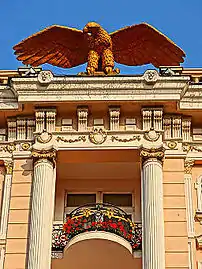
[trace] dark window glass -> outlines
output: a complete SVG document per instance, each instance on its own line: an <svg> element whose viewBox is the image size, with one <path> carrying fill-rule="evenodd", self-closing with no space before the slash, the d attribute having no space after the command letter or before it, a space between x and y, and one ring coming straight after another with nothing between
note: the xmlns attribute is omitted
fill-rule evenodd
<svg viewBox="0 0 202 269"><path fill-rule="evenodd" d="M67 206L70 207L76 207L91 203L95 203L96 201L96 194L68 194L67 197Z"/></svg>
<svg viewBox="0 0 202 269"><path fill-rule="evenodd" d="M105 203L109 203L117 206L124 207L124 206L127 207L131 207L132 205L132 194L103 194L103 202Z"/></svg>

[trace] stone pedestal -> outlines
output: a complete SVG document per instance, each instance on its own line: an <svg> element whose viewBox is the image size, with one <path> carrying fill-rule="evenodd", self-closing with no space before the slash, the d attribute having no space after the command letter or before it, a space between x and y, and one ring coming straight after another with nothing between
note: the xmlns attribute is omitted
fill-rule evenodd
<svg viewBox="0 0 202 269"><path fill-rule="evenodd" d="M34 169L33 188L32 192L31 215L30 231L29 240L28 269L51 269L51 257L52 235L53 220L54 210L55 188L55 184L56 180L54 168L55 162L55 157L56 153L54 149L51 148L46 150L38 150L34 149L32 153L34 160Z"/></svg>
<svg viewBox="0 0 202 269"><path fill-rule="evenodd" d="M145 149L141 151L142 161L142 218L143 240L143 269L164 269L165 267L164 225L163 208L163 187L162 164L161 162L164 155L162 149L154 150L155 149L149 150Z"/></svg>

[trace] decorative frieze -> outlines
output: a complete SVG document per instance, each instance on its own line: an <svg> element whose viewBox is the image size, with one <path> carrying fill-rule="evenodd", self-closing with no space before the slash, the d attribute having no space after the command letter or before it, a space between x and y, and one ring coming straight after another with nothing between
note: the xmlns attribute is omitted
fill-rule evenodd
<svg viewBox="0 0 202 269"><path fill-rule="evenodd" d="M102 118L96 118L94 119L93 120L93 128L96 129L104 129L104 119Z"/></svg>
<svg viewBox="0 0 202 269"><path fill-rule="evenodd" d="M17 140L25 140L26 138L26 119L21 118L17 118Z"/></svg>
<svg viewBox="0 0 202 269"><path fill-rule="evenodd" d="M7 119L8 133L8 141L23 140L30 139L28 140L33 140L34 137L33 134L35 130L35 120L30 118L19 117L17 118L9 118Z"/></svg>
<svg viewBox="0 0 202 269"><path fill-rule="evenodd" d="M100 129L96 129L98 128L94 129L94 131L90 132L89 136L89 140L94 144L98 145L102 144L106 141L107 137L107 134L104 130Z"/></svg>
<svg viewBox="0 0 202 269"><path fill-rule="evenodd" d="M142 110L143 122L143 130L150 130L152 127L152 112L153 111L144 109Z"/></svg>
<svg viewBox="0 0 202 269"><path fill-rule="evenodd" d="M191 118L182 118L182 137L183 141L190 141L191 139Z"/></svg>
<svg viewBox="0 0 202 269"><path fill-rule="evenodd" d="M6 141L6 134L7 130L5 128L1 128L0 131L0 143L2 141Z"/></svg>
<svg viewBox="0 0 202 269"><path fill-rule="evenodd" d="M114 141L126 143L128 142L137 141L135 140L140 141L141 139L142 138L138 135L135 136L134 136L127 138L121 138L117 136L113 136L111 137L111 141L114 142Z"/></svg>
<svg viewBox="0 0 202 269"><path fill-rule="evenodd" d="M27 119L27 139L29 140L33 140L34 138L35 124L35 120L33 119Z"/></svg>
<svg viewBox="0 0 202 269"><path fill-rule="evenodd" d="M83 142L87 141L86 140L86 136L79 136L76 138L73 139L69 138L71 139L67 139L64 137L58 136L56 140L59 142L60 141L67 143Z"/></svg>
<svg viewBox="0 0 202 269"><path fill-rule="evenodd" d="M163 111L161 110L154 110L153 113L153 126L154 130L162 130L162 123Z"/></svg>
<svg viewBox="0 0 202 269"><path fill-rule="evenodd" d="M78 125L78 131L86 131L88 126L88 107L78 107L77 109Z"/></svg>
<svg viewBox="0 0 202 269"><path fill-rule="evenodd" d="M163 118L163 109L161 108L144 108L142 109L143 121L143 130L145 130L147 131L153 128L155 130L160 131L162 130Z"/></svg>
<svg viewBox="0 0 202 269"><path fill-rule="evenodd" d="M16 134L17 134L16 130L17 122L16 124L16 119L14 118L10 118L7 120L8 132L8 141L12 141L16 140Z"/></svg>
<svg viewBox="0 0 202 269"><path fill-rule="evenodd" d="M51 133L52 132L56 131L55 130L56 113L56 111L55 110L51 111L46 111L46 131Z"/></svg>
<svg viewBox="0 0 202 269"><path fill-rule="evenodd" d="M45 130L50 133L55 131L56 113L56 109L54 108L36 108L35 112L36 124L36 132L39 133L43 132Z"/></svg>
<svg viewBox="0 0 202 269"><path fill-rule="evenodd" d="M202 128L193 128L192 133L193 131L193 140L196 141L200 141L201 140L202 142Z"/></svg>
<svg viewBox="0 0 202 269"><path fill-rule="evenodd" d="M126 118L125 121L125 130L128 131L135 131L137 129L136 122L136 118Z"/></svg>
<svg viewBox="0 0 202 269"><path fill-rule="evenodd" d="M182 138L181 129L181 122L182 124L181 116L173 116L172 121L172 138L178 139Z"/></svg>
<svg viewBox="0 0 202 269"><path fill-rule="evenodd" d="M118 107L111 107L109 108L110 122L110 130L115 131L119 130L119 124L120 112L120 108Z"/></svg>
<svg viewBox="0 0 202 269"><path fill-rule="evenodd" d="M183 117L179 115L166 115L164 118L163 122L164 132L164 137L166 140L173 139L177 139L177 140L181 139L185 142L187 142L191 141L192 137L191 136L191 118L189 118Z"/></svg>
<svg viewBox="0 0 202 269"><path fill-rule="evenodd" d="M43 131L45 128L45 111L37 111L35 112L36 124L36 132L39 133L43 132Z"/></svg>
<svg viewBox="0 0 202 269"><path fill-rule="evenodd" d="M166 117L165 115L163 122L164 134L164 138L167 139L171 139L172 137L172 126L171 128L172 124L172 120L171 117Z"/></svg>
<svg viewBox="0 0 202 269"><path fill-rule="evenodd" d="M62 119L62 123L61 130L64 131L72 131L73 129L73 120L71 119Z"/></svg>

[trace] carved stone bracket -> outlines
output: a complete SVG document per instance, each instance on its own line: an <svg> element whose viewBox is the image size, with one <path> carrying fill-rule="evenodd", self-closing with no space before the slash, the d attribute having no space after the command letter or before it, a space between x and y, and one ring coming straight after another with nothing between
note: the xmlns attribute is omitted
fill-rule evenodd
<svg viewBox="0 0 202 269"><path fill-rule="evenodd" d="M185 174L191 174L192 172L192 168L194 164L194 160L192 159L185 159L184 164L184 170Z"/></svg>
<svg viewBox="0 0 202 269"><path fill-rule="evenodd" d="M200 211L196 211L195 215L195 219L200 222L201 225L202 223L202 212Z"/></svg>
<svg viewBox="0 0 202 269"><path fill-rule="evenodd" d="M196 238L196 244L198 249L202 249L202 235L198 236Z"/></svg>
<svg viewBox="0 0 202 269"><path fill-rule="evenodd" d="M11 175L13 172L13 161L9 160L10 161L6 160L5 159L4 164L6 171L6 173L7 175Z"/></svg>
<svg viewBox="0 0 202 269"><path fill-rule="evenodd" d="M148 149L146 148L142 148L141 153L140 151L140 155L142 158L143 162L151 158L154 159L158 159L156 160L162 161L164 156L164 151L166 150L162 147L158 148L152 148Z"/></svg>

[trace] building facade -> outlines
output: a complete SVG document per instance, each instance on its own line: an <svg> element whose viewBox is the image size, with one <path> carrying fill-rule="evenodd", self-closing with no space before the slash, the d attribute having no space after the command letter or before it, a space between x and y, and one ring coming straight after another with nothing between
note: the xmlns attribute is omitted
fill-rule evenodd
<svg viewBox="0 0 202 269"><path fill-rule="evenodd" d="M158 70L147 70L143 75L121 76L57 76L48 71L37 68L22 68L15 71L0 71L0 172L1 217L0 222L0 269L64 269L69 268L98 269L105 268L170 269L202 269L202 109L202 69L185 69L181 67L163 67Z"/></svg>

